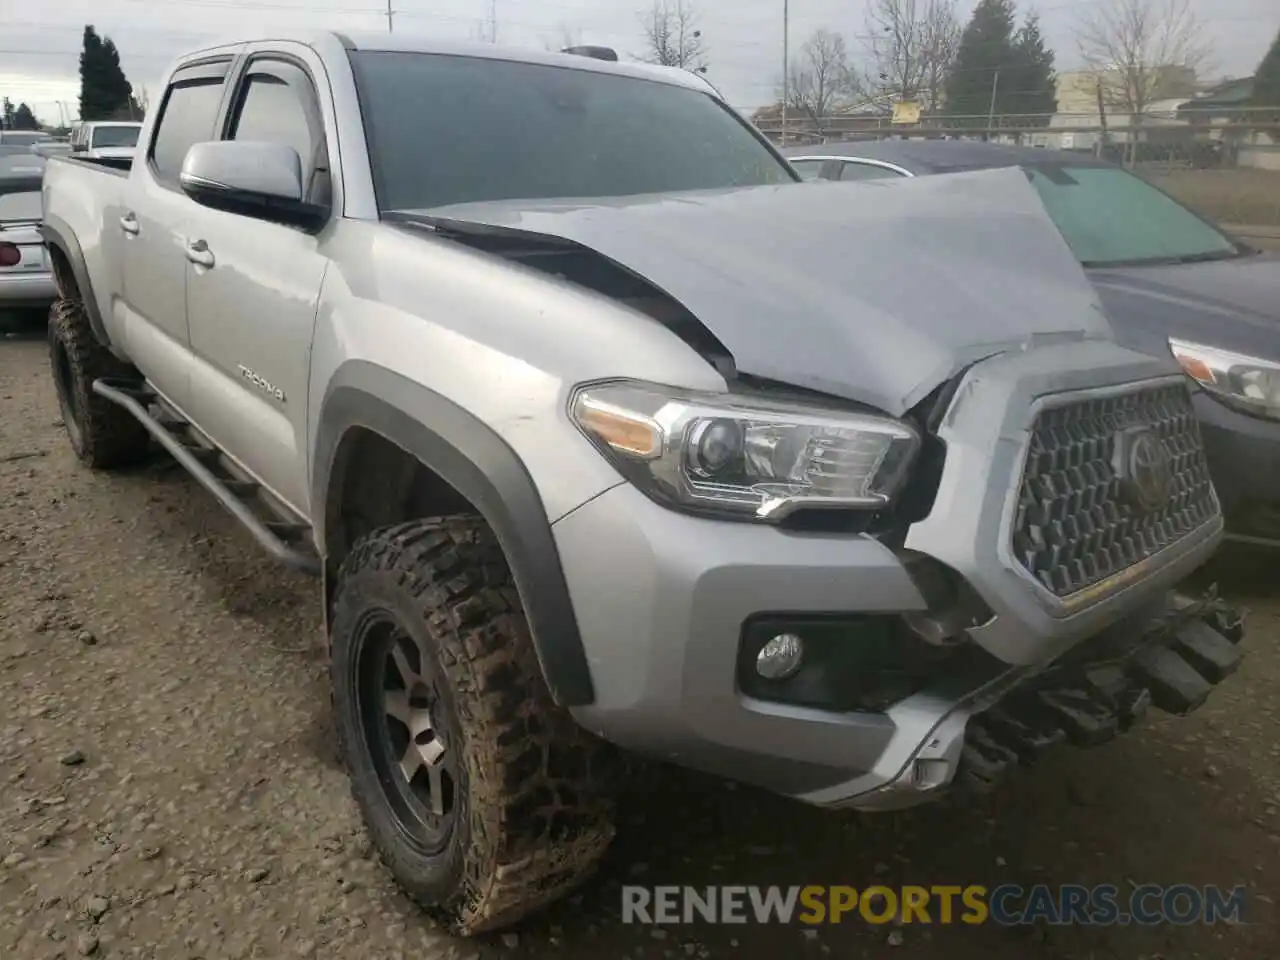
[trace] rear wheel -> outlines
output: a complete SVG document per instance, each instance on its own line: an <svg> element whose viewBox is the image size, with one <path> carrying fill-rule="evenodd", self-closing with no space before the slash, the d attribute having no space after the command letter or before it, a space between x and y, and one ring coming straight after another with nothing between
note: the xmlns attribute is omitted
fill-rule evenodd
<svg viewBox="0 0 1280 960"><path fill-rule="evenodd" d="M459 934L470 935L502 927L561 897L592 872L613 836L611 751L584 731L550 698L512 579L497 541L479 517L458 516L407 523L371 533L355 546L339 574L331 623L331 679L338 731L355 798L382 859L405 891Z"/></svg>
<svg viewBox="0 0 1280 960"><path fill-rule="evenodd" d="M50 358L55 386L64 424L74 450L82 461L95 469L110 469L137 464L149 453L149 434L139 421L125 410L92 390L94 380L104 377L134 379L136 372L99 343L91 330L82 300L58 299L51 309L48 326Z"/></svg>

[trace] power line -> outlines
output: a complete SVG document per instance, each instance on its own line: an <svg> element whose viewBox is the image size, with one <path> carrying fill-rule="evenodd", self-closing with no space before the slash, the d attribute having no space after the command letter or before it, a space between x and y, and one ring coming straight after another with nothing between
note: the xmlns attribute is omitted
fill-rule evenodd
<svg viewBox="0 0 1280 960"><path fill-rule="evenodd" d="M29 49L0 49L0 55L27 56L80 56L83 50L35 50ZM123 53L128 57L138 59L145 59L169 62L177 58L173 55L143 54Z"/></svg>
<svg viewBox="0 0 1280 960"><path fill-rule="evenodd" d="M348 7L340 6L334 7L322 6L318 8L293 4L274 2L270 0L164 0L160 3L155 0L114 0L116 2L142 4L158 8L170 8L174 6L186 6L210 9L241 10L263 10L284 11L311 16L316 14L337 13L385 15L385 10L372 6L357 7L353 6Z"/></svg>

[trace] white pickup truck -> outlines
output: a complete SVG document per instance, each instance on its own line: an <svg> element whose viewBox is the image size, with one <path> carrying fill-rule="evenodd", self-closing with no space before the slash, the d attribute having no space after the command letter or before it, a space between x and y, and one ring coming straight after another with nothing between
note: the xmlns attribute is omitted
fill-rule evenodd
<svg viewBox="0 0 1280 960"><path fill-rule="evenodd" d="M1241 620L1220 602L1171 592L1217 546L1223 527L1185 380L1173 363L1119 347L1087 279L1020 171L998 170L864 186L806 182L698 76L581 56L326 34L193 51L174 66L132 162L50 159L43 187L44 231L60 296L50 320L51 365L70 440L83 462L101 470L137 462L156 444L168 451L278 559L322 577L335 722L353 791L377 849L405 890L464 934L506 925L586 878L612 838L615 746L752 783L813 804L874 810L927 801L961 785L984 787L1060 741L1097 745L1131 726L1149 705L1178 714L1197 708L1240 661Z"/></svg>

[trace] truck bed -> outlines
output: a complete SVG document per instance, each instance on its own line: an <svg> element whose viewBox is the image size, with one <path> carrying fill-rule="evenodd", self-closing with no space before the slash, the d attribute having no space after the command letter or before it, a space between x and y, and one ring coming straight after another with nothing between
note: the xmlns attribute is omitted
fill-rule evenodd
<svg viewBox="0 0 1280 960"><path fill-rule="evenodd" d="M111 158L97 158L72 155L49 157L50 162L55 160L93 167L118 176L127 176L132 167L133 159Z"/></svg>
<svg viewBox="0 0 1280 960"><path fill-rule="evenodd" d="M64 246L72 243L81 252L85 274L76 278L82 294L93 302L98 317L110 317L113 292L102 281L90 286L89 278L115 278L119 276L121 231L118 223L124 209L124 198L130 165L128 161L96 161L67 157L55 157L48 160L43 177L42 194L43 231L47 239L58 237Z"/></svg>

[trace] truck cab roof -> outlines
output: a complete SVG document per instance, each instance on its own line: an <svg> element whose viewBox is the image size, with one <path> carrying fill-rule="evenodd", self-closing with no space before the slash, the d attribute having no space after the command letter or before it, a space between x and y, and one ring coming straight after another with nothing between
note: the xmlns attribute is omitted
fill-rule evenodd
<svg viewBox="0 0 1280 960"><path fill-rule="evenodd" d="M608 61L580 55L471 41L459 41L412 33L387 34L374 31L342 31L274 30L257 38L247 39L242 37L202 48L183 56L181 62L205 57L216 51L236 52L256 46L277 43L299 43L310 47L321 55L336 55L341 51L434 54L557 66L584 71L646 79L694 89L720 96L713 86L701 77L682 69L651 64Z"/></svg>

